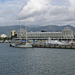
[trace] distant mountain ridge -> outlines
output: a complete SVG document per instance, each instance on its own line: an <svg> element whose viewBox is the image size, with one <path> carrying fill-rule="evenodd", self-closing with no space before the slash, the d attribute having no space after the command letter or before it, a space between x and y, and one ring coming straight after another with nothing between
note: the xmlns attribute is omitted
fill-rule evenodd
<svg viewBox="0 0 75 75"><path fill-rule="evenodd" d="M46 26L32 26L28 27L28 31L32 31L35 32L45 30L47 32L57 32L62 31L65 27L69 27L70 28L75 32L75 27L74 27L70 25L61 26L55 25L48 25ZM10 36L11 31L14 30L17 32L20 28L21 27L18 25L14 25L16 26L0 26L0 35L3 34L9 35ZM24 28L25 30L25 26L23 25L22 24L21 28Z"/></svg>
<svg viewBox="0 0 75 75"><path fill-rule="evenodd" d="M69 27L70 28L74 31L75 31L75 27L74 27L70 25L61 26L55 25L46 25L48 26L44 26L34 27L30 29L35 32L35 31L39 31L44 30L48 32L57 32L62 31L65 27Z"/></svg>

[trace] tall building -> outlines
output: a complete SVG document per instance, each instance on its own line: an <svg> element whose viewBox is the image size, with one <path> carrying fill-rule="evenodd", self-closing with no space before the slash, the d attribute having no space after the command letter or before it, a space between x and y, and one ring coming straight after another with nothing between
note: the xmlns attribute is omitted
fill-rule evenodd
<svg viewBox="0 0 75 75"><path fill-rule="evenodd" d="M16 32L17 31L13 30L11 32L11 37L15 36Z"/></svg>

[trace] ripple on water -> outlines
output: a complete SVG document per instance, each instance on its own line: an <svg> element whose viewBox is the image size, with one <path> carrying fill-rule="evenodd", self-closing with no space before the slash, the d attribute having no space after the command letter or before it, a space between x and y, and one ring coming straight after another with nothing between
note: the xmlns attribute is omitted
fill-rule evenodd
<svg viewBox="0 0 75 75"><path fill-rule="evenodd" d="M0 49L0 75L75 75L75 51L73 50L58 49L42 48L15 48L9 47L9 44L0 44L1 48Z"/></svg>

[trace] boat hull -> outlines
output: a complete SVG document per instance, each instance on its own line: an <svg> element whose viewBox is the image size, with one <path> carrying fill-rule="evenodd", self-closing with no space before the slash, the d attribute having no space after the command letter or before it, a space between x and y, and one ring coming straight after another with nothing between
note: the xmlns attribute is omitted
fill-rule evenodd
<svg viewBox="0 0 75 75"><path fill-rule="evenodd" d="M31 48L33 46L31 44L19 45L10 44L11 47L23 48Z"/></svg>
<svg viewBox="0 0 75 75"><path fill-rule="evenodd" d="M33 46L31 45L17 45L14 47L23 48L31 48Z"/></svg>

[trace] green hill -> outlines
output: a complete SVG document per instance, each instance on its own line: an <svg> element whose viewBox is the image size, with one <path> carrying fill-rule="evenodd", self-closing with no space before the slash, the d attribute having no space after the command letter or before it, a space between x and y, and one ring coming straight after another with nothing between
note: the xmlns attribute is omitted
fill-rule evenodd
<svg viewBox="0 0 75 75"><path fill-rule="evenodd" d="M35 26L30 26L28 27L28 31L34 31L32 32L40 31L45 30L43 31L50 32L58 32L62 30L66 27L70 27L75 33L75 27L74 27L70 25L62 26L52 25L48 25L46 26L39 26L35 27L37 26L33 27ZM0 36L1 34L5 34L9 36L10 36L11 31L14 30L17 32L20 28L21 27L18 25L14 25L16 26L0 26ZM24 28L25 30L25 26L23 25L22 24L21 28Z"/></svg>

